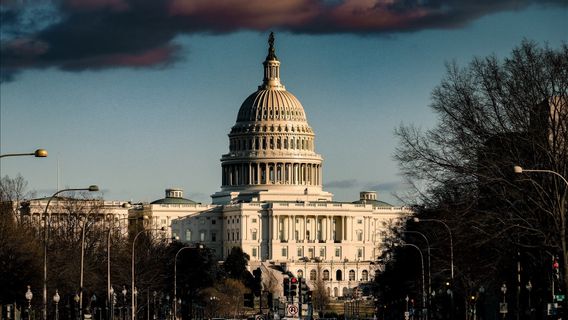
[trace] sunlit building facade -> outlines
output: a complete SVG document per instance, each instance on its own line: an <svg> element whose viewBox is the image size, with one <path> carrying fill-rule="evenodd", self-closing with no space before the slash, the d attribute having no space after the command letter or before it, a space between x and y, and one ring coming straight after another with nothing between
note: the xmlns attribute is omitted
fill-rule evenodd
<svg viewBox="0 0 568 320"><path fill-rule="evenodd" d="M323 280L331 297L348 296L360 283L372 280L377 270L375 263L382 250L381 244L392 223L411 212L409 208L392 206L377 199L377 193L372 191L361 192L359 200L352 202L335 202L332 194L323 190L323 157L316 152L315 133L308 123L305 111L299 100L285 88L280 79L280 62L276 56L273 39L271 35L267 57L263 63L264 74L262 84L242 104L238 111L236 123L229 132L229 151L221 157L222 182L221 190L212 194L212 204L199 204L183 197L183 189L166 189L166 197L132 211L147 218L149 228L168 226L170 235L188 243L201 243L215 251L220 260L224 259L234 247L241 247L250 257L250 269L261 267L264 281L282 284L282 271L305 277L312 285L317 278Z"/></svg>

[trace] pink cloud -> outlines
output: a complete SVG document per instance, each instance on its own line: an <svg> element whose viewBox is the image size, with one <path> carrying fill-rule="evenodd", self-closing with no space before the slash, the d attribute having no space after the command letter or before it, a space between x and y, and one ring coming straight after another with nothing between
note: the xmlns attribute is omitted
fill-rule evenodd
<svg viewBox="0 0 568 320"><path fill-rule="evenodd" d="M423 8L414 8L410 10L398 11L392 9L392 5L397 1L385 1L379 2L375 0L347 0L340 5L334 8L329 14L329 19L337 29L360 30L381 30L404 29L416 23L416 21L435 14L434 10Z"/></svg>
<svg viewBox="0 0 568 320"><path fill-rule="evenodd" d="M283 26L284 27L300 27L311 22L321 13L322 7L319 1L315 0L285 0L277 1L255 0L246 1L238 0L213 1L209 0L172 0L169 11L172 16L182 16L197 19L219 27L232 30L245 28L249 29L264 30L273 27Z"/></svg>
<svg viewBox="0 0 568 320"><path fill-rule="evenodd" d="M93 56L86 58L68 61L62 65L62 69L71 70L80 69L99 69L111 67L131 67L135 68L142 67L148 67L164 65L171 61L179 47L171 45L157 48L153 48L139 53L118 53Z"/></svg>

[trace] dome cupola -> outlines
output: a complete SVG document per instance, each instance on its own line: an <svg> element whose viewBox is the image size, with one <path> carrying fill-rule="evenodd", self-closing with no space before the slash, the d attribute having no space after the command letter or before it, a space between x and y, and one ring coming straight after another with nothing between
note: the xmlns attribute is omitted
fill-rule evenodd
<svg viewBox="0 0 568 320"><path fill-rule="evenodd" d="M236 200L243 201L264 200L268 201L327 200L331 200L331 194L322 191L322 157L315 152L315 135L308 123L303 106L293 94L287 91L280 79L280 62L276 56L274 34L270 33L268 53L263 63L264 71L263 81L256 91L247 97L238 111L236 122L229 134L229 153L222 155L222 191L212 195L214 203L225 203Z"/></svg>

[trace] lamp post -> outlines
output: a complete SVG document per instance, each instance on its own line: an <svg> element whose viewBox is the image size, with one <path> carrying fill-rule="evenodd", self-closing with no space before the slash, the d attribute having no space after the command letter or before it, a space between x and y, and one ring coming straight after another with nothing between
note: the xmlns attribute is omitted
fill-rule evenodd
<svg viewBox="0 0 568 320"><path fill-rule="evenodd" d="M111 285L109 291L108 289L109 297L110 297L109 300L108 304L110 305L110 312L108 318L108 319L113 320L114 320L114 308L115 298L115 294L114 290L112 286Z"/></svg>
<svg viewBox="0 0 568 320"><path fill-rule="evenodd" d="M199 244L195 247L188 246L180 248L176 253L174 260L174 295L173 299L174 303L174 319L177 320L177 258L179 253L186 249L203 249L203 244ZM191 305L190 308L192 308Z"/></svg>
<svg viewBox="0 0 568 320"><path fill-rule="evenodd" d="M527 284L526 283L526 287L528 294L528 303L529 319L532 319L532 313L531 300L531 296L532 284L530 280L529 280Z"/></svg>
<svg viewBox="0 0 568 320"><path fill-rule="evenodd" d="M60 300L60 297L58 293L58 291L57 289L53 297L53 301L55 304L55 320L58 320L59 316L58 309L58 304Z"/></svg>
<svg viewBox="0 0 568 320"><path fill-rule="evenodd" d="M132 244L131 263L131 276L132 274L131 281L131 316L132 320L134 320L136 316L135 295L134 293L135 289L135 244L137 239L142 233L150 231L162 231L166 230L162 227L163 228L155 228L143 230L137 233L133 240Z"/></svg>
<svg viewBox="0 0 568 320"><path fill-rule="evenodd" d="M83 304L83 289L84 267L84 254L85 240L86 218L83 224L82 232L81 247L81 252L80 281L79 302L79 314L81 320L82 318L83 309L82 311ZM98 186L94 185L86 189L89 191L97 191L99 190Z"/></svg>
<svg viewBox="0 0 568 320"><path fill-rule="evenodd" d="M428 319L427 308L426 300L425 281L424 259L422 252L419 247L413 244L407 243L402 243L401 246L409 246L414 248L419 251L422 271L422 301L423 311L427 311L426 312L424 319Z"/></svg>
<svg viewBox="0 0 568 320"><path fill-rule="evenodd" d="M115 226L114 225L111 227L109 227L107 238L107 305L111 304L111 300L113 297L113 290L111 286L111 234L112 230ZM130 220L129 216L128 218L124 218L116 220L113 222L128 220ZM110 315L110 320L112 320L114 315L112 312ZM119 225L120 227L120 222Z"/></svg>
<svg viewBox="0 0 568 320"><path fill-rule="evenodd" d="M178 320L177 319L177 258L180 252L181 252L186 249L191 249L194 247L187 246L179 249L176 253L174 260L174 308L174 319Z"/></svg>
<svg viewBox="0 0 568 320"><path fill-rule="evenodd" d="M506 297L507 287L505 283L504 282L500 289L503 294L503 306L506 306ZM502 309L503 319L505 319L506 318L506 307L503 308L505 308L503 311Z"/></svg>
<svg viewBox="0 0 568 320"><path fill-rule="evenodd" d="M421 235L419 236L423 237L426 242L427 246L428 262L428 297L430 297L432 293L431 286L431 249L430 244L428 239L423 233L416 231L403 231L403 233L416 234Z"/></svg>
<svg viewBox="0 0 568 320"><path fill-rule="evenodd" d="M561 243L564 265L565 282L565 286L568 286L568 245L566 241L567 230L566 229L566 208L562 209L561 207L559 211L560 225L560 235ZM550 174L554 175L562 180L566 184L566 188L565 194L568 194L568 179L561 174L555 171L546 169L525 169L520 166L515 165L513 169L516 174L522 174L526 172L531 173L541 173ZM562 206L560 203L559 206Z"/></svg>
<svg viewBox="0 0 568 320"><path fill-rule="evenodd" d="M99 191L99 187L96 185L92 185L86 188L69 188L60 190L54 193L49 199L44 210L43 217L45 222L44 229L44 236L43 269L43 320L47 320L47 251L48 229L49 224L50 220L50 213L48 217L48 209L51 202L57 195L64 192L73 191L87 191L92 192ZM82 292L83 262L83 249L84 235L82 240L81 265L81 280L80 289ZM82 236L84 233L82 231Z"/></svg>
<svg viewBox="0 0 568 320"><path fill-rule="evenodd" d="M27 290L25 294L25 297L28 302L28 307L27 311L28 315L28 320L30 319L31 305L31 301L33 297L33 293L32 293L30 285L28 285L27 288Z"/></svg>
<svg viewBox="0 0 568 320"><path fill-rule="evenodd" d="M74 295L74 300L76 304L76 318L80 320L83 320L81 319L80 318L80 313L79 315L80 310L79 312L80 308L79 306L80 300L80 296L76 293L75 297Z"/></svg>
<svg viewBox="0 0 568 320"><path fill-rule="evenodd" d="M447 230L449 234L450 246L450 269L451 273L452 285L453 287L454 281L454 257L453 238L452 233L450 228L444 221L437 219L421 219L417 217L413 217L413 221L417 223L422 221L425 222L437 222L442 224ZM450 295L450 302L451 308L450 313L450 317L452 317L454 312L454 299L453 290L451 290Z"/></svg>
<svg viewBox="0 0 568 320"><path fill-rule="evenodd" d="M38 149L31 153L20 153L4 154L0 155L0 158L7 157L26 156L32 156L42 158L44 158L48 156L48 154L47 150L43 149Z"/></svg>
<svg viewBox="0 0 568 320"><path fill-rule="evenodd" d="M122 295L123 293L123 310L124 308L123 315L123 319L126 319L127 317L128 310L126 306L126 300L127 290L125 286L123 286Z"/></svg>

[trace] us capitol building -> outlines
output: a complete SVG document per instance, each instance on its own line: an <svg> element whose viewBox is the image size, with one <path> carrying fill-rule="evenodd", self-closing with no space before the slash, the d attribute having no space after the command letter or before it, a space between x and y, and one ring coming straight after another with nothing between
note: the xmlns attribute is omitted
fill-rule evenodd
<svg viewBox="0 0 568 320"><path fill-rule="evenodd" d="M229 132L229 151L221 157L222 181L221 190L213 194L211 204L201 204L183 197L183 190L176 188L167 189L165 197L150 203L131 204L124 201L106 201L84 200L81 206L97 214L96 225L104 229L120 226L123 231L127 230L138 232L139 228L154 229L166 228L167 233L159 232L160 237L175 237L186 243L201 244L214 251L219 260L224 260L234 247L239 247L250 256L249 269L262 268L264 289L273 293L282 293L282 279L285 272L306 278L313 289L317 279L323 281L330 297L350 296L359 285L372 280L379 267L375 264L382 251L382 240L388 235L390 226L399 219L413 213L409 208L393 206L378 200L375 191L361 191L359 200L352 202L335 202L332 194L323 190L322 156L315 152L315 135L307 120L305 111L299 100L284 87L280 80L280 63L274 50L274 36L270 34L268 54L263 64L264 74L262 84L242 104L238 112L236 122ZM40 226L48 198L40 198L13 204L27 220ZM64 222L66 212L72 209L70 199L58 198L48 212L53 216L55 227Z"/></svg>
<svg viewBox="0 0 568 320"><path fill-rule="evenodd" d="M374 264L382 250L381 241L394 221L412 213L409 208L392 206L377 199L377 193L370 191L360 192L360 200L352 202L334 202L332 194L323 190L322 156L315 151L315 135L307 120L305 111L299 100L285 88L280 79L280 62L275 54L274 37L270 34L268 54L263 64L264 74L262 84L242 104L238 112L236 122L229 132L229 151L221 157L222 183L221 190L212 195L212 204L199 204L183 197L183 190L174 188L166 189L166 198L132 208L130 215L147 217L147 228L171 227L170 232L184 242L202 244L212 249L222 261L234 247L239 247L250 256L250 269L261 268L265 287L281 284L282 270L305 277L312 286L317 278L323 280L330 296L337 297L348 295L360 284L372 280L378 267Z"/></svg>

